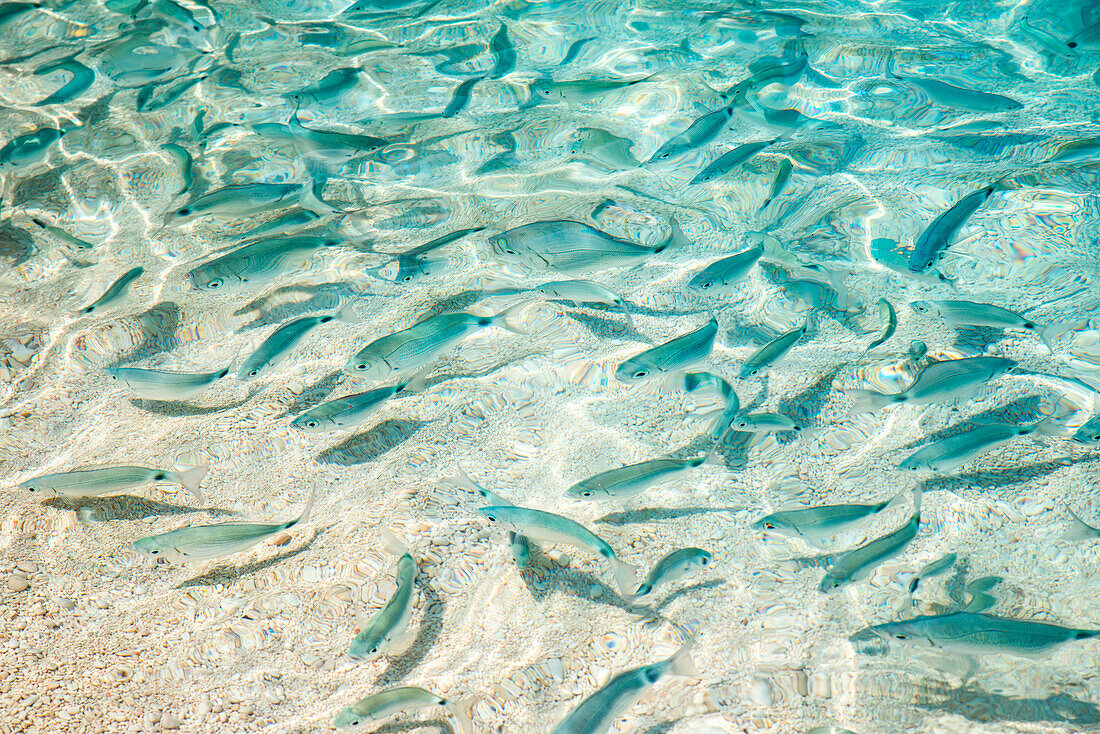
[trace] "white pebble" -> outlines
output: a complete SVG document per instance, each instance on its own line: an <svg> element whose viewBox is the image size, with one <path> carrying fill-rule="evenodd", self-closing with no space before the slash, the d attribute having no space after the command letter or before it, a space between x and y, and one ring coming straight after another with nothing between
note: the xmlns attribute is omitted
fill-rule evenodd
<svg viewBox="0 0 1100 734"><path fill-rule="evenodd" d="M162 715L160 722L164 729L175 729L179 728L182 722L178 717L170 713Z"/></svg>
<svg viewBox="0 0 1100 734"><path fill-rule="evenodd" d="M27 590L30 585L26 579L17 575L13 575L8 578L7 587L10 591L17 592L21 592Z"/></svg>

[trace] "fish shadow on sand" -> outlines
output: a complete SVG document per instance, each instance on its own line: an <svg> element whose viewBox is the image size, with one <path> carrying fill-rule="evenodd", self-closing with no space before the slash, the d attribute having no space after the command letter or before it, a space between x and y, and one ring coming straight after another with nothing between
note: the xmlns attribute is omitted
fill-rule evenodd
<svg viewBox="0 0 1100 734"><path fill-rule="evenodd" d="M938 686L930 691L928 686L920 690L914 704L921 709L941 711L973 721L990 724L1000 722L1065 722L1080 727L1094 727L1100 723L1100 708L1096 704L1075 698L1065 693L1057 693L1044 698L1030 698L1006 696L983 690L973 685L966 685L959 688Z"/></svg>
<svg viewBox="0 0 1100 734"><path fill-rule="evenodd" d="M605 338L625 339L653 345L653 340L632 328L625 323L626 316L621 308L613 306L605 306L601 304L585 304L583 308L588 309L599 310L601 315L578 312L577 307L554 300L552 302L566 309L565 315L583 326L594 336ZM602 312L606 312L609 316L618 315L619 319L603 318Z"/></svg>
<svg viewBox="0 0 1100 734"><path fill-rule="evenodd" d="M715 448L714 455L721 458L723 465L728 469L741 469L749 464L749 451L756 442L758 437L753 433L737 431L733 431L726 434L719 445Z"/></svg>
<svg viewBox="0 0 1100 734"><path fill-rule="evenodd" d="M656 604L651 608L655 611L659 613L674 600L697 591L719 587L727 583L727 579L723 578L716 578L691 584L678 589L663 599L660 603Z"/></svg>
<svg viewBox="0 0 1100 734"><path fill-rule="evenodd" d="M968 350L977 349L982 350L985 346L1001 341L1004 337L1004 328L960 326L956 328L956 334L952 346Z"/></svg>
<svg viewBox="0 0 1100 734"><path fill-rule="evenodd" d="M617 512L613 512L596 519L595 522L621 526L631 524L646 523L661 520L677 519L694 515L719 512L740 511L747 508L734 506L717 507L693 506L681 508L647 508Z"/></svg>
<svg viewBox="0 0 1100 734"><path fill-rule="evenodd" d="M283 416L296 415L323 402L344 380L347 376L341 371L336 371L326 375L305 388L293 404L289 406Z"/></svg>
<svg viewBox="0 0 1100 734"><path fill-rule="evenodd" d="M423 601L424 616L417 635L405 651L397 657L390 659L387 666L375 680L374 684L379 686L392 684L402 679L424 660L430 650L439 638L443 628L443 622L446 602L429 584L420 584Z"/></svg>
<svg viewBox="0 0 1100 734"><path fill-rule="evenodd" d="M430 421L391 419L379 424L367 431L353 435L316 455L315 459L318 463L333 464L344 466L352 466L370 462L385 454L413 436L419 429Z"/></svg>
<svg viewBox="0 0 1100 734"><path fill-rule="evenodd" d="M238 328L237 333L281 323L304 314L336 309L341 305L341 301L364 296L364 292L355 288L347 280L308 286L284 286L250 302L236 310L233 315L240 316L251 313L257 314L254 319ZM278 303L279 297L288 294L309 295L307 299ZM277 304L268 308L267 304L273 302Z"/></svg>
<svg viewBox="0 0 1100 734"><path fill-rule="evenodd" d="M135 520L153 516L169 516L200 512L204 512L213 516L231 516L237 513L216 508L176 505L126 494L107 497L70 498L54 497L43 502L44 505L57 509L78 512L85 509L91 509L95 514L95 521L99 522L118 519Z"/></svg>
<svg viewBox="0 0 1100 734"><path fill-rule="evenodd" d="M1034 395L1019 398L1008 404L990 409L959 422L945 427L914 440L903 446L907 450L911 450L919 446L937 441L965 432L982 424L994 422L1021 425L1026 425L1043 416L1039 412L1043 400L1040 396Z"/></svg>
<svg viewBox="0 0 1100 734"><path fill-rule="evenodd" d="M811 425L819 415L832 393L832 383L844 365L837 365L799 393L782 399L777 403L777 412L793 419L796 423L805 428ZM788 443L798 437L794 432L784 432L784 435L789 434L789 439L780 443Z"/></svg>
<svg viewBox="0 0 1100 734"><path fill-rule="evenodd" d="M219 566L210 570L203 574L180 582L174 588L181 589L198 586L209 586L217 584L227 584L241 577L252 574L299 555L309 550L320 535L327 530L330 526L323 528L315 528L311 537L297 548L293 548L274 556L247 564L236 566Z"/></svg>
<svg viewBox="0 0 1100 734"><path fill-rule="evenodd" d="M963 473L952 476L941 476L925 479L920 486L926 491L944 490L955 491L977 488L986 489L995 489L1025 483L1033 479L1049 475L1074 464L1091 462L1100 459L1100 453L1092 453L1060 460L1047 461L1026 465Z"/></svg>
<svg viewBox="0 0 1100 734"><path fill-rule="evenodd" d="M437 734L458 734L450 722L443 719L429 719L404 722L392 722L371 730L369 734L393 734L412 731L418 732L427 731Z"/></svg>
<svg viewBox="0 0 1100 734"><path fill-rule="evenodd" d="M120 355L115 362L119 365L138 361L156 354L171 351L181 345L176 333L183 322L180 306L172 302L162 302L154 305L145 311L131 317L141 325L140 331L145 338Z"/></svg>
<svg viewBox="0 0 1100 734"><path fill-rule="evenodd" d="M618 591L605 583L591 573L561 566L547 557L541 550L532 544L530 560L527 568L519 569L519 574L535 602L540 602L557 591L579 598L612 606L642 617L651 618L658 616L650 607L631 602L623 598ZM601 592L595 598L590 592L594 588Z"/></svg>
<svg viewBox="0 0 1100 734"><path fill-rule="evenodd" d="M651 727L640 733L641 734L667 734L681 719L676 719L662 722Z"/></svg>
<svg viewBox="0 0 1100 734"><path fill-rule="evenodd" d="M239 401L221 405L209 406L198 405L184 401L167 401L137 398L131 398L129 402L136 407L149 412L167 416L194 416L212 414L240 407L244 405L264 388L261 384L248 391L247 395Z"/></svg>

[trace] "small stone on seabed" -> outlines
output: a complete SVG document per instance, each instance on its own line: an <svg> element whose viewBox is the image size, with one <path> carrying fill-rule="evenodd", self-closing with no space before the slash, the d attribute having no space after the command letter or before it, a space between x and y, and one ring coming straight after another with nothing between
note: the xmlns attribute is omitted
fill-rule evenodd
<svg viewBox="0 0 1100 734"><path fill-rule="evenodd" d="M26 578L17 575L13 575L8 578L7 587L10 591L17 592L21 592L27 590L30 585Z"/></svg>
<svg viewBox="0 0 1100 734"><path fill-rule="evenodd" d="M162 715L160 723L164 729L175 729L179 728L182 722L178 717L170 713Z"/></svg>

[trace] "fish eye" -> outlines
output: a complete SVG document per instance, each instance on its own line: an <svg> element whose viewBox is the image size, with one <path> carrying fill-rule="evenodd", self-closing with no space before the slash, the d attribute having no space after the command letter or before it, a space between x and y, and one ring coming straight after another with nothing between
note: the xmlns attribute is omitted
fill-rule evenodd
<svg viewBox="0 0 1100 734"><path fill-rule="evenodd" d="M496 522L496 517L493 515L489 515L487 514L486 516L488 520L492 522Z"/></svg>
<svg viewBox="0 0 1100 734"><path fill-rule="evenodd" d="M356 369L359 370L366 370L367 368L367 364L363 363L359 363L361 364L356 365Z"/></svg>
<svg viewBox="0 0 1100 734"><path fill-rule="evenodd" d="M37 487L33 486L27 486L26 489L31 492L35 492L37 491Z"/></svg>
<svg viewBox="0 0 1100 734"><path fill-rule="evenodd" d="M708 281L703 282L698 285L702 289L709 289L712 285L712 283Z"/></svg>
<svg viewBox="0 0 1100 734"><path fill-rule="evenodd" d="M633 375L634 378L642 378L648 375L648 370L643 369L636 371Z"/></svg>
<svg viewBox="0 0 1100 734"><path fill-rule="evenodd" d="M149 553L152 555L158 555L160 551L159 550L154 548L155 549L150 549Z"/></svg>
<svg viewBox="0 0 1100 734"><path fill-rule="evenodd" d="M306 426L310 428L314 428L318 425L317 421L312 420L305 423Z"/></svg>
<svg viewBox="0 0 1100 734"><path fill-rule="evenodd" d="M354 727L358 726L361 722L357 719L350 721L349 724Z"/></svg>
<svg viewBox="0 0 1100 734"><path fill-rule="evenodd" d="M906 634L902 633L894 633L894 635L895 639L900 640L905 640L909 637Z"/></svg>
<svg viewBox="0 0 1100 734"><path fill-rule="evenodd" d="M401 281L406 283L411 282L414 278L411 274L410 275L406 275Z"/></svg>
<svg viewBox="0 0 1100 734"><path fill-rule="evenodd" d="M750 372L750 375L755 376L759 374L759 369L755 369Z"/></svg>
<svg viewBox="0 0 1100 734"><path fill-rule="evenodd" d="M260 370L256 369L249 372L249 376L254 376L258 375L259 371Z"/></svg>
<svg viewBox="0 0 1100 734"><path fill-rule="evenodd" d="M586 492L582 492L582 496L587 497L593 496L591 491L584 491Z"/></svg>
<svg viewBox="0 0 1100 734"><path fill-rule="evenodd" d="M776 527L773 523L767 522L762 525L766 529L775 529Z"/></svg>
<svg viewBox="0 0 1100 734"><path fill-rule="evenodd" d="M186 207L179 209L177 214L186 216L187 215L191 212L190 208Z"/></svg>
<svg viewBox="0 0 1100 734"><path fill-rule="evenodd" d="M216 289L220 288L223 284L223 279L214 279L208 282L207 287L211 289Z"/></svg>

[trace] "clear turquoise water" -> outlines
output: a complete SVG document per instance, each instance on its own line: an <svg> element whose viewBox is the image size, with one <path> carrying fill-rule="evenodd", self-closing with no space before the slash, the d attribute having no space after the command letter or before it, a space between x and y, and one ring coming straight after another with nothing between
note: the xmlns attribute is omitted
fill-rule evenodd
<svg viewBox="0 0 1100 734"><path fill-rule="evenodd" d="M1068 509L1098 525L1095 449L1059 436L1020 436L944 475L901 472L898 462L947 428L988 420L1026 424L1047 415L1068 435L1097 412L1096 107L1099 12L1088 4L792 3L778 7L713 3L500 2L254 3L46 3L39 8L0 4L0 104L3 116L0 157L3 195L0 235L0 477L0 731L327 732L341 707L393 685L419 685L456 701L475 695L474 732L545 732L614 674L666 658L689 638L698 676L665 676L622 714L613 731L659 733L805 732L828 724L858 732L1072 732L1100 730L1095 641L1074 641L1034 660L993 652L976 659L848 638L864 627L965 606L968 583L991 578L991 615L1100 629L1095 540L1067 540ZM701 456L720 400L708 389L686 392L678 375L628 385L614 376L622 360L705 324L711 312L720 325L713 352L694 367L728 379L745 410L782 412L807 428L799 435L730 435L714 460L634 497L591 504L563 496L569 485L599 472L652 458ZM507 326L484 327L441 353L417 390L396 396L351 430L302 433L289 422L320 402L395 382L342 374L347 359L374 339L448 310L494 315L512 306ZM648 605L622 598L603 559L582 549L542 543L529 569L517 569L505 535L475 511L485 501L448 481L460 472L515 503L568 516L603 536L624 560L647 569L672 549L695 545L714 553L715 565L659 589ZM908 498L821 548L753 526L777 509L880 500L924 489L918 536L862 579L830 595L817 591L830 556L897 529L911 514ZM686 241L630 263L593 262L567 274L539 259L506 257L490 239L526 223L567 218L654 248L676 220ZM906 352L921 339L931 360L1001 354L1019 365L968 399L854 415L843 389L904 390L918 370ZM312 491L318 498L307 522L242 553L193 565L158 563L129 549L142 536L234 519L276 523L299 514ZM334 244L277 264L272 275L235 288L195 289L189 271L250 241L250 229L305 211L311 221L268 237L319 236ZM18 485L41 474L121 464L174 470L206 464L201 509L180 486L163 483L85 500L35 497ZM369 663L346 657L359 622L393 594L395 560L379 530L388 527L419 561L410 647ZM909 301L954 298L1000 305L1041 324L1065 324L1049 350L1028 330L955 327L907 308ZM907 270L907 251L937 215L996 180L1007 182L965 221L935 270L955 283ZM192 398L137 398L104 371L116 366L231 373ZM341 310L342 319L319 325L266 376L236 380L243 359L282 323ZM730 292L712 297L686 287L701 267L760 240L769 234L767 255ZM198 218L171 215L214 190L252 183L301 184L289 201L251 209L238 202ZM660 146L730 100L729 89L751 80L718 133L677 157L645 164ZM573 276L600 283L625 299L626 309L543 298L528 289ZM737 377L746 358L810 316L809 333L763 377ZM703 167L744 142L776 141L715 181L690 183ZM371 731L445 731L444 708L381 721ZM408 283L396 254L466 228L477 230L423 256ZM118 301L88 315L78 313L132 267L145 269ZM871 353L881 297L898 309L897 334ZM309 141L305 128L375 137L377 145ZM915 572L949 552L958 562L908 593ZM40 149L21 136L48 128L65 134ZM785 160L791 177L769 200Z"/></svg>

